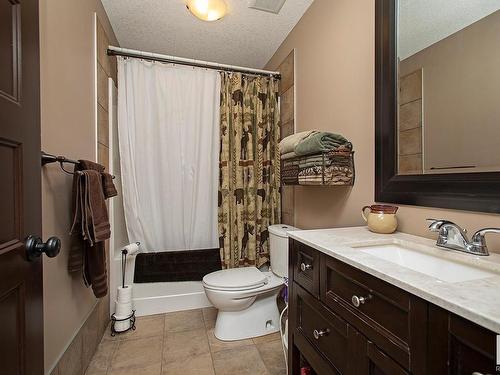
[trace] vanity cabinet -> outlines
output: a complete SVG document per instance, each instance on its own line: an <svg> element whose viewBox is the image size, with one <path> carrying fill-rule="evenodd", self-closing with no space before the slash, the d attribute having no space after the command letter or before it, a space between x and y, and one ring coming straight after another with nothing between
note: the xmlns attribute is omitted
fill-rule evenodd
<svg viewBox="0 0 500 375"><path fill-rule="evenodd" d="M384 281L334 258L326 255L300 242L290 239L289 275L290 280L289 333L289 374L300 374L301 362L306 361L316 374L446 374L453 375L478 373L483 374L495 374L495 334Z"/></svg>

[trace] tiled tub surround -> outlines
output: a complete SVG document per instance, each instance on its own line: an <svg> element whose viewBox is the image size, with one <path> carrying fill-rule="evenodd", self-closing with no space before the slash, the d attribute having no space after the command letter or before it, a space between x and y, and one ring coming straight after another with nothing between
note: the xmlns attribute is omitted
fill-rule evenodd
<svg viewBox="0 0 500 375"><path fill-rule="evenodd" d="M497 294L500 289L500 254L492 254L488 257L480 257L435 247L435 241L402 233L397 233L386 235L372 233L365 227L354 227L334 229L296 231L289 233L291 237L345 263L381 279L421 298L467 319L495 332L500 333L500 301ZM427 254L478 267L492 271L499 274L483 279L452 283L448 283L363 252L355 247L387 244L391 241Z"/></svg>
<svg viewBox="0 0 500 375"><path fill-rule="evenodd" d="M110 337L108 328L85 375L130 375L134 374L147 375L247 375L285 375L286 371L283 351L278 333L258 338L229 342L219 341L213 334L216 317L215 307L140 317L136 321L137 330Z"/></svg>

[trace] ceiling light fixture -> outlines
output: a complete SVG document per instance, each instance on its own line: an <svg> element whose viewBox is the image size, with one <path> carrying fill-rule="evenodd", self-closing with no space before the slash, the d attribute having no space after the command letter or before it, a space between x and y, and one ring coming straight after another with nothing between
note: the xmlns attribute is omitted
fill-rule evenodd
<svg viewBox="0 0 500 375"><path fill-rule="evenodd" d="M188 0L186 7L188 8L193 15L202 20L207 21L215 21L220 19L226 15L227 9L226 5L224 0Z"/></svg>

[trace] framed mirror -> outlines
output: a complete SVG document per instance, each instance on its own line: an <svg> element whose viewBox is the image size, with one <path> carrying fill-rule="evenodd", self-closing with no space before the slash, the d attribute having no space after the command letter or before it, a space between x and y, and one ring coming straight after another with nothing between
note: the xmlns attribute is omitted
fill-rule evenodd
<svg viewBox="0 0 500 375"><path fill-rule="evenodd" d="M376 0L375 70L376 103L376 201L381 202L500 213L500 0Z"/></svg>

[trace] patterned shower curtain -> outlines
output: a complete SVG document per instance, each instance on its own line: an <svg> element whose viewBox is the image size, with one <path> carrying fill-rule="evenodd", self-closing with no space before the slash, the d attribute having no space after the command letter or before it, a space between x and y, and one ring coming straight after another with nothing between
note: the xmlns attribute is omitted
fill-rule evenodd
<svg viewBox="0 0 500 375"><path fill-rule="evenodd" d="M270 77L253 76L236 73L221 73L221 100L220 159L218 211L219 242L223 267L229 268L253 265L258 267L269 261L269 237L268 226L280 222L280 162L278 148L280 133L278 97L278 80Z"/></svg>

